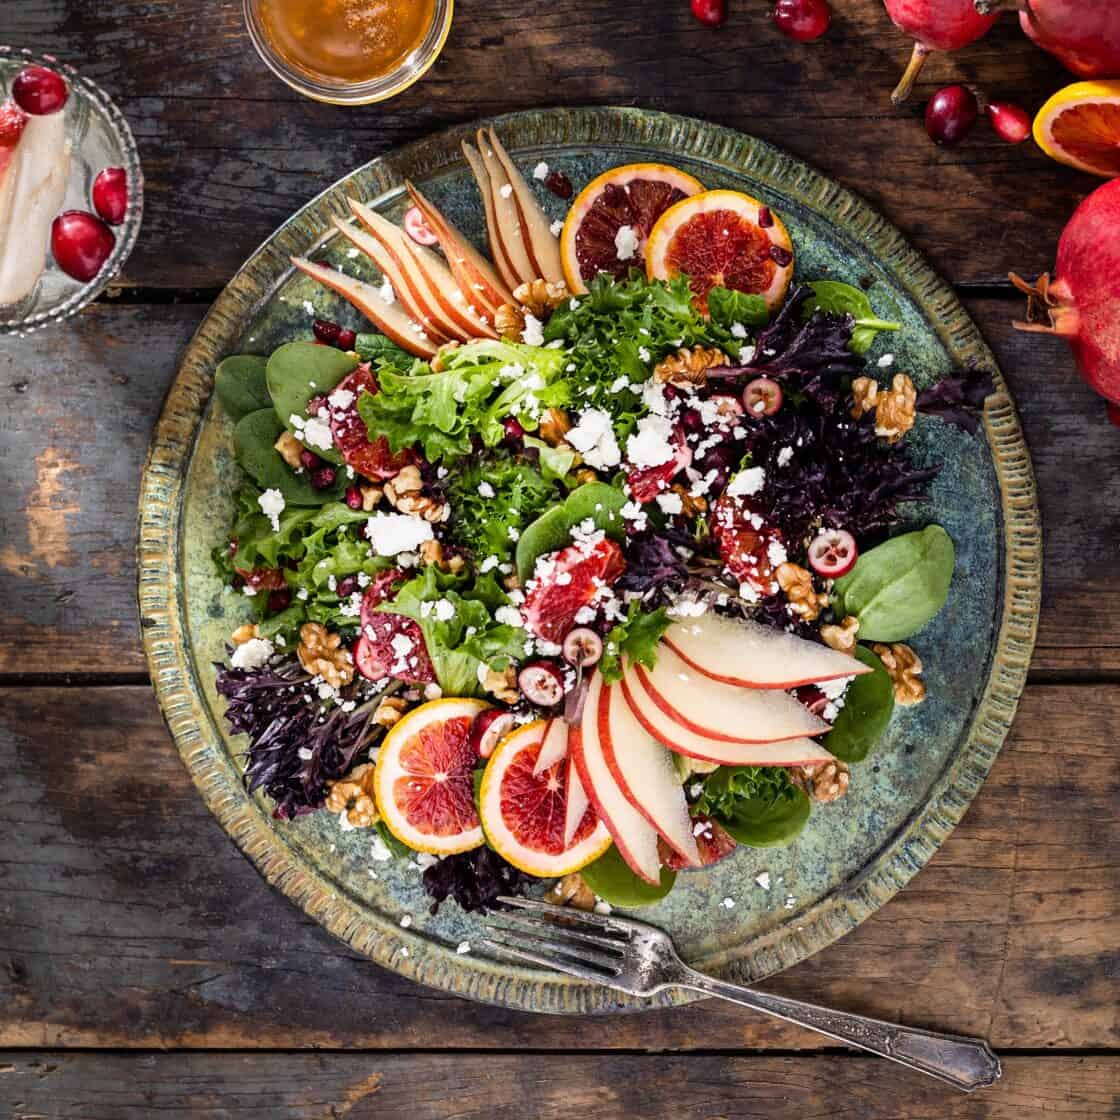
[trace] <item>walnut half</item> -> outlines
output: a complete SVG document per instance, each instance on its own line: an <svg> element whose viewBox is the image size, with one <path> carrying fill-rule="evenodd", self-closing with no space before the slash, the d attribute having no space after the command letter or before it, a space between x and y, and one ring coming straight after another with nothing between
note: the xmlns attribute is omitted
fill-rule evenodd
<svg viewBox="0 0 1120 1120"><path fill-rule="evenodd" d="M812 575L807 569L787 561L779 565L775 574L780 587L785 594L791 611L807 621L814 621L829 602L828 594L816 592L813 585Z"/></svg>
<svg viewBox="0 0 1120 1120"><path fill-rule="evenodd" d="M342 778L329 784L325 808L336 814L345 811L347 821L352 827L360 828L372 826L378 818L374 797L374 782L375 766L366 762L356 767Z"/></svg>
<svg viewBox="0 0 1120 1120"><path fill-rule="evenodd" d="M319 676L336 690L353 681L355 670L349 651L341 647L341 635L329 631L321 623L310 622L303 625L300 630L300 643L296 653L301 665L310 674Z"/></svg>
<svg viewBox="0 0 1120 1120"><path fill-rule="evenodd" d="M823 803L836 801L847 793L850 782L850 771L847 764L837 759L830 761L791 768L791 778L795 784L802 788L812 800Z"/></svg>
<svg viewBox="0 0 1120 1120"><path fill-rule="evenodd" d="M876 643L872 648L883 664L892 680L896 702L901 706L911 706L922 702L926 696L926 688L924 682L920 679L923 668L920 658L912 648L902 642L889 645Z"/></svg>
<svg viewBox="0 0 1120 1120"><path fill-rule="evenodd" d="M665 358L655 366L653 374L656 381L680 387L695 386L702 386L707 382L707 369L728 365L728 358L722 351L716 348L695 347L691 349L684 348Z"/></svg>

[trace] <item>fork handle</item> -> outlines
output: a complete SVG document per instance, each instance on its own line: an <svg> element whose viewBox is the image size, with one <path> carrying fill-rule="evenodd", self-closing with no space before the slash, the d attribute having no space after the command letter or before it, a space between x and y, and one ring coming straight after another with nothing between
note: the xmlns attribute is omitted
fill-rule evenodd
<svg viewBox="0 0 1120 1120"><path fill-rule="evenodd" d="M810 1029L846 1044L857 1047L934 1077L966 1092L993 1084L1001 1075L1001 1062L984 1040L906 1027L859 1015L838 1011L790 998L728 983L687 969L681 986L736 1003Z"/></svg>

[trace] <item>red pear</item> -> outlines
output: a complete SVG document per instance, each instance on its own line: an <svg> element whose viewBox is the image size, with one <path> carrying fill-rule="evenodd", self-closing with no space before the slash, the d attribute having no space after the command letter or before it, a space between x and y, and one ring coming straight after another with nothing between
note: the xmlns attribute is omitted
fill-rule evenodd
<svg viewBox="0 0 1120 1120"><path fill-rule="evenodd" d="M1057 57L1070 72L1083 78L1120 77L1120 4L1115 0L975 0L976 9L984 15L1010 10L1018 11L1022 29L1038 46Z"/></svg>

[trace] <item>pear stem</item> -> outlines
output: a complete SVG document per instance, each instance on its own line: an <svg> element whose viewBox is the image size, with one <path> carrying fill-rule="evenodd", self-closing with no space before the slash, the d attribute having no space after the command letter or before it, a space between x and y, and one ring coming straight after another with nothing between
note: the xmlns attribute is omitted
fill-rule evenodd
<svg viewBox="0 0 1120 1120"><path fill-rule="evenodd" d="M901 78L891 95L892 104L898 105L904 102L910 95L930 50L920 42L915 42L911 57Z"/></svg>

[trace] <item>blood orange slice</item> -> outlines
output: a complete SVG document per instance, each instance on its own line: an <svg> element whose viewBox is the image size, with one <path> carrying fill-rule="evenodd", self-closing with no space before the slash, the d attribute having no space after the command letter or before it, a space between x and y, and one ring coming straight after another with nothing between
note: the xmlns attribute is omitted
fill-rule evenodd
<svg viewBox="0 0 1120 1120"><path fill-rule="evenodd" d="M560 759L538 775L533 772L544 741L547 722L542 720L523 726L505 738L494 751L484 773L479 800L482 821L489 844L508 862L526 873L541 877L561 876L578 870L603 854L612 842L609 832L590 807L586 808L569 844L565 844L565 822L570 769L565 759Z"/></svg>
<svg viewBox="0 0 1120 1120"><path fill-rule="evenodd" d="M348 401L345 405L332 406L330 416L332 440L347 464L365 477L379 482L395 477L403 467L417 462L417 455L408 447L393 455L387 438L382 435L373 440L358 410L358 400L363 392L375 394L380 390L368 363L364 363L345 378L331 395L333 399Z"/></svg>
<svg viewBox="0 0 1120 1120"><path fill-rule="evenodd" d="M1075 82L1054 94L1039 111L1034 121L1033 132L1036 143L1052 158L1084 171L1104 177L1120 176L1120 80Z"/></svg>
<svg viewBox="0 0 1120 1120"><path fill-rule="evenodd" d="M674 168L659 164L632 164L613 169L600 175L584 188L572 204L562 232L560 246L563 270L569 290L576 293L586 293L588 282L602 271L619 279L624 278L632 267L644 268L646 242L656 222L667 209L679 201L702 192L704 188L698 180Z"/></svg>
<svg viewBox="0 0 1120 1120"><path fill-rule="evenodd" d="M479 700L457 698L436 700L422 705L403 717L387 734L377 756L374 783L378 813L396 838L413 849L445 856L481 846L485 840L474 800L473 771L478 756L470 741L470 729L476 715L488 706Z"/></svg>
<svg viewBox="0 0 1120 1120"><path fill-rule="evenodd" d="M766 205L743 193L715 189L683 200L664 212L650 234L646 250L647 275L651 279L669 279L682 274L689 277L698 307L707 312L707 293L715 286L763 296L769 309L782 304L792 276L794 253L790 238L781 220Z"/></svg>

